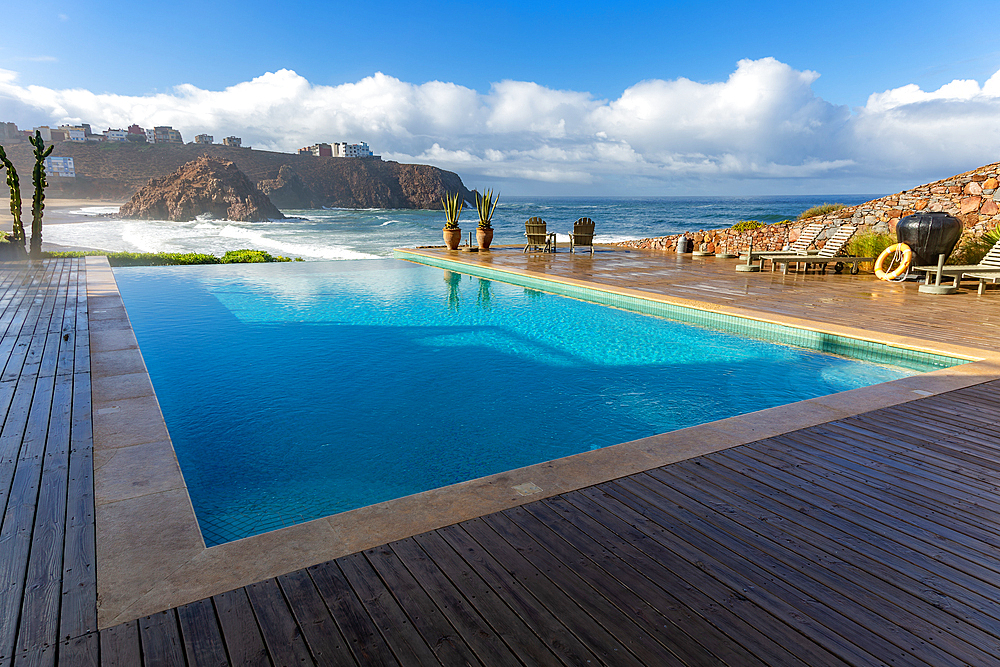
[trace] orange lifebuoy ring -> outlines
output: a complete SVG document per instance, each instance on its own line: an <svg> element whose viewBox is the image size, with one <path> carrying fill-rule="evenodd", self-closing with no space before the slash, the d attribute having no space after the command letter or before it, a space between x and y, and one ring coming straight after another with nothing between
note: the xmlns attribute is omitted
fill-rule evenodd
<svg viewBox="0 0 1000 667"><path fill-rule="evenodd" d="M912 251L910 247L903 243L898 243L888 247L880 254L875 263L875 276L881 280L890 281L895 279L906 273L912 261ZM900 262L898 266L891 271L886 271L883 265L887 259L890 267L898 258Z"/></svg>

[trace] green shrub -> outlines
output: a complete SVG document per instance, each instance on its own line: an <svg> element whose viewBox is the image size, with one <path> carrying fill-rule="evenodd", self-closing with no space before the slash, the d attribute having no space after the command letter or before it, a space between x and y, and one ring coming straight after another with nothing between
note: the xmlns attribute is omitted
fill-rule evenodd
<svg viewBox="0 0 1000 667"><path fill-rule="evenodd" d="M891 234L867 231L858 234L851 238L847 246L848 254L859 257L873 257L877 258L886 248L898 242ZM873 269L874 262L866 262L859 265L863 269L869 270Z"/></svg>
<svg viewBox="0 0 1000 667"><path fill-rule="evenodd" d="M846 205L837 203L832 204L828 203L824 203L824 204L812 207L803 212L798 216L798 220L803 220L809 218L834 212L841 209L846 208Z"/></svg>
<svg viewBox="0 0 1000 667"><path fill-rule="evenodd" d="M95 256L107 256L110 265L114 267L136 266L197 265L212 264L239 263L291 262L291 258L271 255L267 252L255 250L229 251L221 258L209 254L193 253L139 253L125 252L79 251L49 252L43 253L44 257L57 258ZM294 261L302 261L299 257Z"/></svg>
<svg viewBox="0 0 1000 667"><path fill-rule="evenodd" d="M754 220L744 220L738 222L730 228L731 231L736 232L742 232L754 230L766 226L764 223Z"/></svg>
<svg viewBox="0 0 1000 667"><path fill-rule="evenodd" d="M1000 240L1000 227L987 231L981 237L968 236L961 242L957 249L953 251L948 260L947 264L967 264L971 265L978 264L995 244Z"/></svg>

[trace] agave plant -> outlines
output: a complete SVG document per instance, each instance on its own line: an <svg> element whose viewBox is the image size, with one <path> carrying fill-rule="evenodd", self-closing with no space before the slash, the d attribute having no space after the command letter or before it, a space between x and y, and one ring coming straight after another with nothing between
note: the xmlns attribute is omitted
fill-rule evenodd
<svg viewBox="0 0 1000 667"><path fill-rule="evenodd" d="M476 200L479 217L478 227L482 229L492 229L491 223L494 212L499 199L499 192L494 199L492 188L483 195L480 195L476 190Z"/></svg>
<svg viewBox="0 0 1000 667"><path fill-rule="evenodd" d="M446 221L444 229L459 229L459 218L464 206L464 201L460 198L460 193L457 192L453 194L446 193L442 200L442 207L445 212L446 217Z"/></svg>

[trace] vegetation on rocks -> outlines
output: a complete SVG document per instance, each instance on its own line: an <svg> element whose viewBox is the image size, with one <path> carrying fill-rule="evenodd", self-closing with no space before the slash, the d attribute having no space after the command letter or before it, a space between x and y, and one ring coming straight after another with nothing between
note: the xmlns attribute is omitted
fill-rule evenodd
<svg viewBox="0 0 1000 667"><path fill-rule="evenodd" d="M948 259L948 264L965 265L971 265L978 264L995 244L1000 240L1000 226L989 230L978 236L968 235L964 240L953 252Z"/></svg>
<svg viewBox="0 0 1000 667"><path fill-rule="evenodd" d="M797 220L803 220L814 217L827 214L846 208L846 205L837 203L824 203L824 204L812 207L803 212L798 216Z"/></svg>
<svg viewBox="0 0 1000 667"><path fill-rule="evenodd" d="M859 257L873 257L877 258L886 248L896 243L896 240L892 234L867 231L857 233L848 243L847 248L848 255ZM874 262L860 263L860 268L871 271L874 267Z"/></svg>
<svg viewBox="0 0 1000 667"><path fill-rule="evenodd" d="M210 254L194 253L148 253L84 251L44 252L41 256L51 258L58 258L92 256L107 256L111 267L129 266L203 265L208 264L255 263L288 262L293 261L290 257L273 256L264 251L247 249L242 250L228 251L221 258ZM294 261L304 261L297 257Z"/></svg>
<svg viewBox="0 0 1000 667"><path fill-rule="evenodd" d="M765 226L764 223L754 220L742 220L732 226L730 230L734 232L743 232L761 228Z"/></svg>

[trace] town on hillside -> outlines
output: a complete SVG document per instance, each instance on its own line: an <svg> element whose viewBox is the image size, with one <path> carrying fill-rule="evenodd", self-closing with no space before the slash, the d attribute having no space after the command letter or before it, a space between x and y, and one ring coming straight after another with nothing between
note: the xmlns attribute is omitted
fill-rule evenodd
<svg viewBox="0 0 1000 667"><path fill-rule="evenodd" d="M110 142L152 144L185 144L181 132L169 126L158 126L146 129L134 123L126 129L109 128L101 133L94 133L91 125L87 123L76 125L60 125L55 128L43 125L27 130L20 130L15 123L0 121L0 146L26 142L38 132L47 144L56 144L62 142ZM355 158L381 160L381 156L374 155L366 142L351 144L346 142L316 143L297 150L298 155L328 157ZM75 177L75 169L72 157L48 157L44 166L49 174L62 177ZM222 140L222 144L230 147L251 149L251 146L242 146L242 138L229 135ZM193 144L211 145L215 143L214 136L207 134L195 135Z"/></svg>

